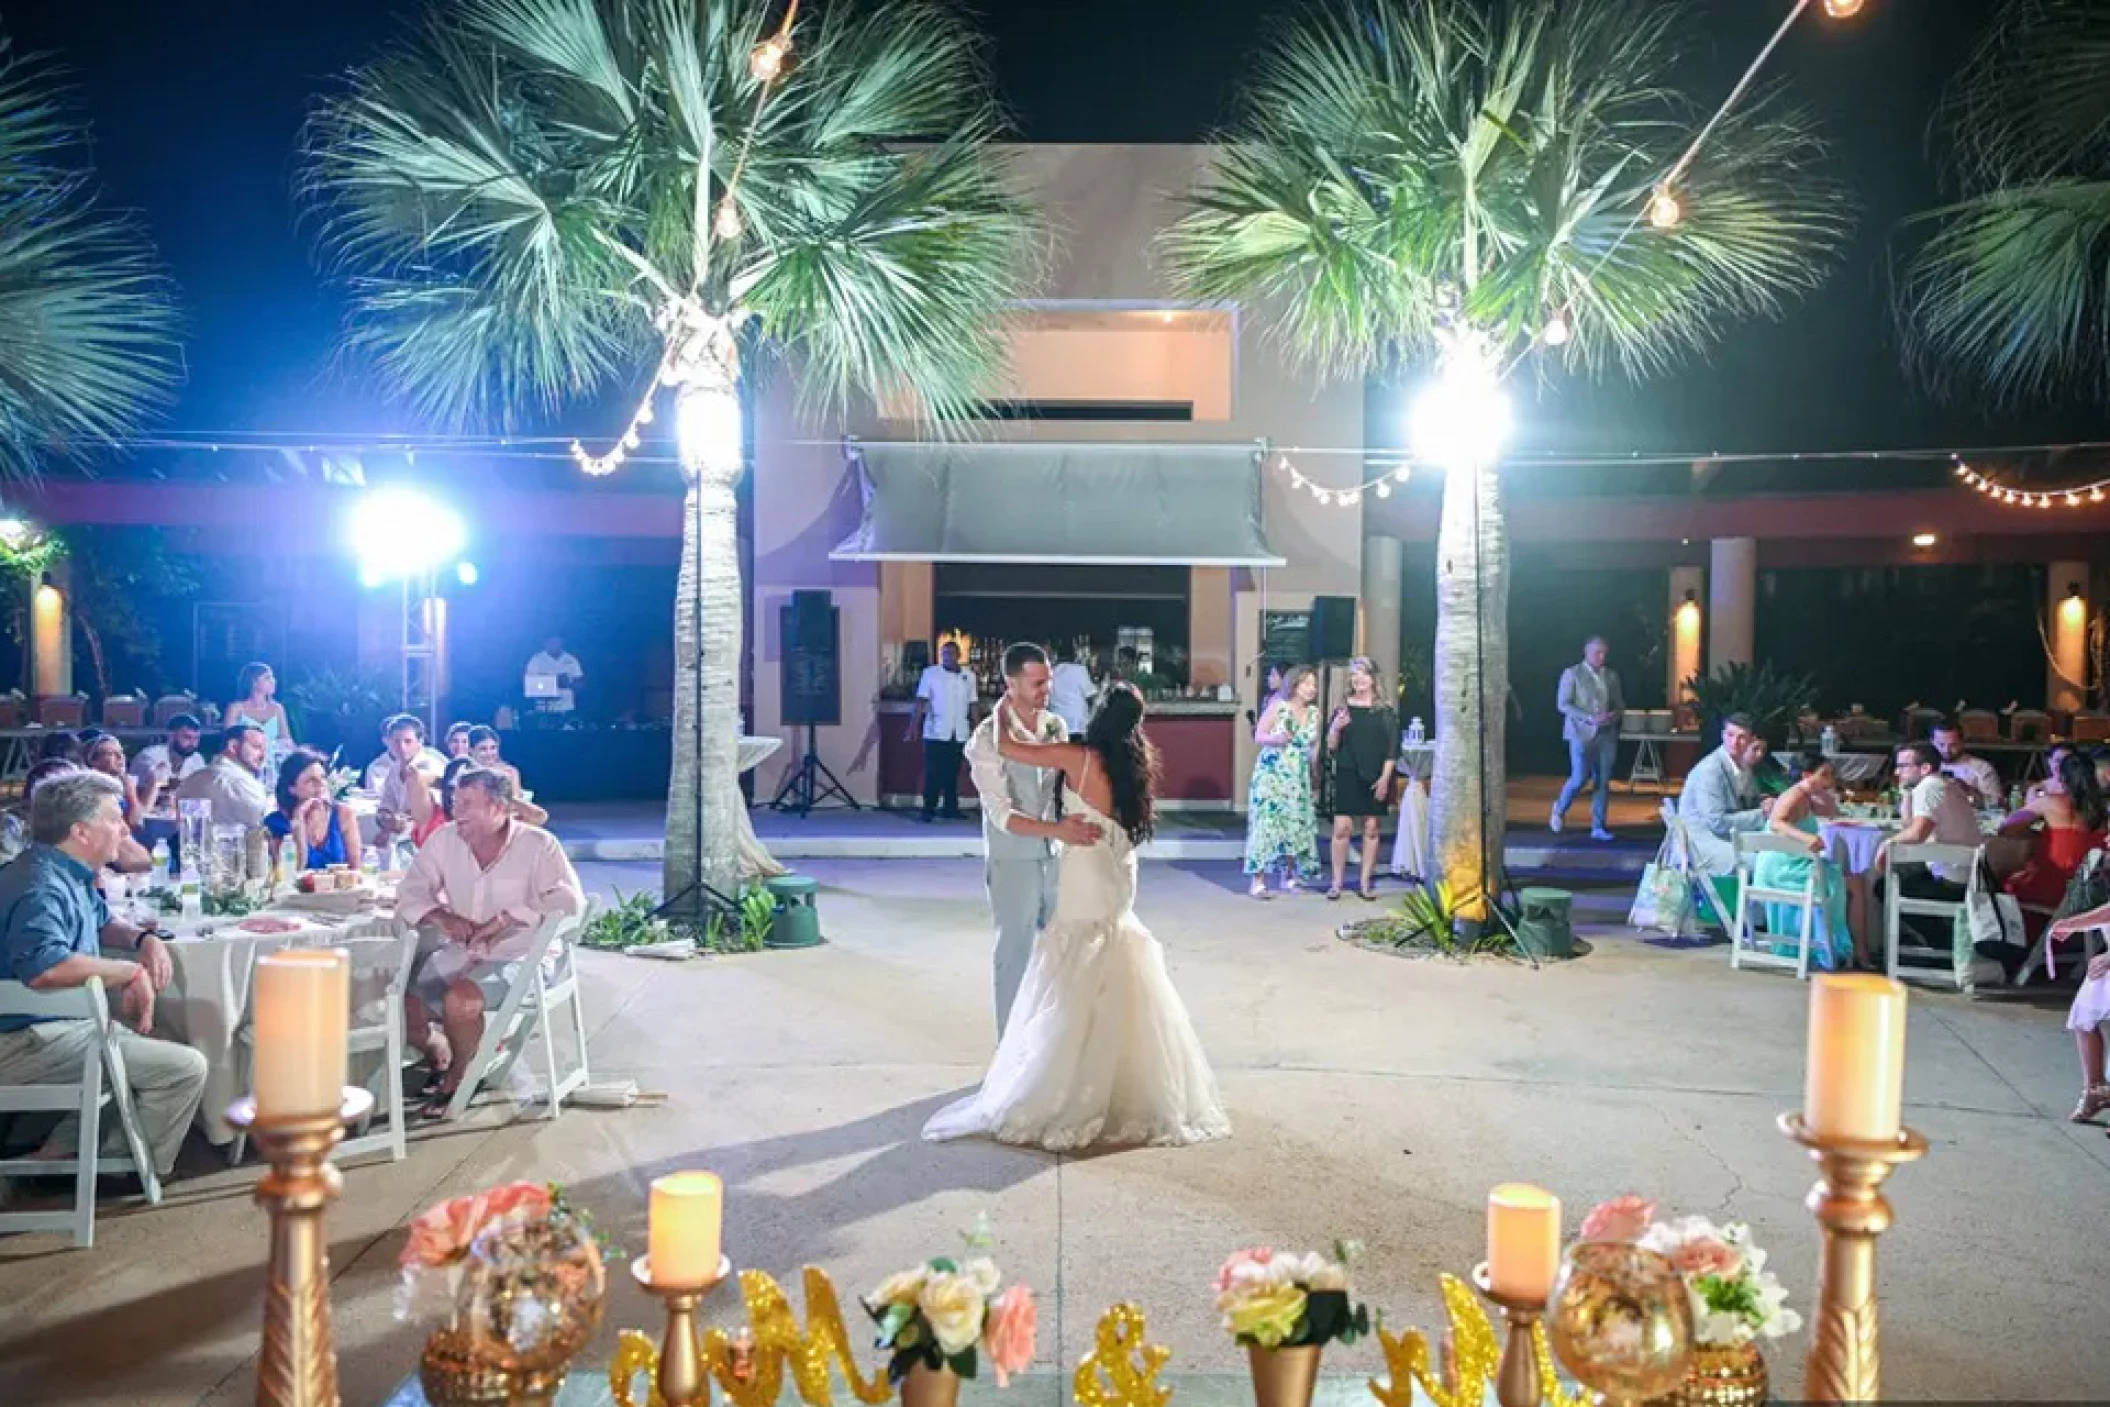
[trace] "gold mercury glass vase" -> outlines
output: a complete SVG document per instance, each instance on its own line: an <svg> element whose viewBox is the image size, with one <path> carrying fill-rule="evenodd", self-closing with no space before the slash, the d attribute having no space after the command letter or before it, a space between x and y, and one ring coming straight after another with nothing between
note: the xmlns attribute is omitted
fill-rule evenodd
<svg viewBox="0 0 2110 1407"><path fill-rule="evenodd" d="M433 1407L482 1407L486 1404L507 1404L511 1407L548 1407L563 1384L571 1359L583 1348L599 1325L606 1289L604 1265L595 1242L579 1221L561 1214L525 1224L492 1227L480 1234L472 1245L465 1284L454 1322L431 1335L420 1359L420 1380Z"/></svg>
<svg viewBox="0 0 2110 1407"><path fill-rule="evenodd" d="M1760 1407L1768 1400L1769 1380L1766 1362L1755 1341L1737 1345L1694 1343L1684 1381L1671 1393L1653 1400L1651 1407Z"/></svg>
<svg viewBox="0 0 2110 1407"><path fill-rule="evenodd" d="M1272 1349L1249 1345L1249 1360L1257 1407L1311 1407L1317 1383L1322 1349L1316 1344Z"/></svg>
<svg viewBox="0 0 2110 1407"><path fill-rule="evenodd" d="M901 1382L899 1395L902 1407L956 1407L961 1389L961 1379L950 1367L933 1369L917 1362Z"/></svg>

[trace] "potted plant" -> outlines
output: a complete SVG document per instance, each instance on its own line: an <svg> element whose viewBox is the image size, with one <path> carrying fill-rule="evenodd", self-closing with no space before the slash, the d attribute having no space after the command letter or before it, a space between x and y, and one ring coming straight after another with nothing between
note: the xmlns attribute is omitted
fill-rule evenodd
<svg viewBox="0 0 2110 1407"><path fill-rule="evenodd" d="M1370 1330L1368 1309L1353 1302L1348 1267L1361 1251L1355 1242L1337 1242L1333 1259L1316 1254L1279 1253L1267 1247L1237 1251L1222 1267L1216 1281L1216 1303L1225 1329L1247 1350L1258 1407L1309 1407L1315 1390L1322 1348L1331 1340L1350 1344Z"/></svg>
<svg viewBox="0 0 2110 1407"><path fill-rule="evenodd" d="M1694 1351L1682 1386L1662 1401L1675 1407L1760 1407L1768 1398L1769 1378L1758 1340L1776 1340L1801 1328L1801 1315L1786 1306L1788 1292L1766 1267L1767 1254L1752 1243L1748 1226L1737 1221L1718 1226L1705 1217L1689 1216L1666 1222L1657 1220L1654 1202L1629 1194L1598 1206L1583 1221L1580 1240L1630 1242L1663 1255L1680 1271L1691 1299Z"/></svg>
<svg viewBox="0 0 2110 1407"><path fill-rule="evenodd" d="M940 1257L889 1277L861 1302L879 1327L877 1346L889 1353L888 1380L898 1386L903 1407L954 1407L963 1380L975 1378L984 1352L1001 1388L1031 1363L1036 1349L1037 1310L1030 1288L1020 1283L1000 1291L1001 1272L985 1253L959 1260ZM970 1252L985 1251L991 1241L984 1223L966 1237Z"/></svg>

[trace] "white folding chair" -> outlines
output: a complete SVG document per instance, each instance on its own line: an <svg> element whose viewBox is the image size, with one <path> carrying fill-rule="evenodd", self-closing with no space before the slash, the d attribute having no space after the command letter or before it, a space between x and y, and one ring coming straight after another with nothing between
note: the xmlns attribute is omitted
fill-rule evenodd
<svg viewBox="0 0 2110 1407"><path fill-rule="evenodd" d="M1734 969L1745 966L1793 969L1799 979L1808 977L1812 939L1825 884L1826 856L1810 854L1807 843L1769 832L1748 832L1734 836L1736 900L1731 919L1730 966ZM1801 915L1794 958L1777 955L1770 951L1770 941L1781 941L1786 935L1768 934L1766 944L1754 943L1753 903L1797 908ZM1796 888L1760 886L1755 879L1756 857L1767 852L1810 859L1802 884Z"/></svg>
<svg viewBox="0 0 2110 1407"><path fill-rule="evenodd" d="M504 999L495 1012L486 1011L484 1035L445 1110L448 1121L462 1117L480 1084L504 1081L525 1045L539 1042L548 1086L548 1118L557 1118L563 1098L590 1082L587 1040L577 964L577 941L585 915L553 916L540 925L515 969ZM560 1006L568 1009L576 1045L576 1066L567 1073L559 1070L552 1016Z"/></svg>
<svg viewBox="0 0 2110 1407"><path fill-rule="evenodd" d="M1665 827L1673 864L1684 885L1690 911L1697 927L1703 931L1712 925L1709 915L1719 915L1712 888L1694 864L1689 836L1673 797L1665 797L1661 802L1660 815ZM1682 929L1675 936L1682 938L1685 934Z"/></svg>
<svg viewBox="0 0 2110 1407"><path fill-rule="evenodd" d="M407 1120L403 1095L404 1039L404 999L418 947L417 930L403 925L397 933L336 940L330 946L345 949L350 956L352 1010L346 1038L349 1055L380 1054L380 1064L368 1083L374 1087L377 1114L370 1115L363 1132L340 1142L331 1155L336 1162L386 1148L393 1162L407 1157ZM229 1152L230 1164L240 1164L246 1151L246 1133L238 1132ZM253 1040L253 1029L246 1018L235 1039L246 1047ZM384 1109L388 1122L385 1130L373 1131L373 1119Z"/></svg>
<svg viewBox="0 0 2110 1407"><path fill-rule="evenodd" d="M95 1038L85 1050L77 1082L0 1086L0 1112L77 1113L80 1121L77 1156L63 1160L0 1159L0 1177L75 1174L75 1204L70 1211L0 1212L0 1231L71 1231L75 1247L86 1248L93 1245L96 1177L105 1173L133 1172L139 1177L147 1203L159 1204L163 1192L151 1157L138 1128L125 1065L100 979L92 979L82 987L40 993L17 981L0 981L0 1015L85 1019L93 1024ZM101 1109L106 1099L114 1106L130 1155L114 1156L101 1153Z"/></svg>
<svg viewBox="0 0 2110 1407"><path fill-rule="evenodd" d="M1972 948L1969 940L1969 910L1980 889L1979 847L1927 843L1910 845L1894 844L1889 848L1884 925L1887 974L1894 980L1904 975L1925 976L1938 973L1965 993L1973 992ZM1898 875L1898 867L1916 863L1964 871L1969 875L1964 896L1955 900L1903 896ZM1949 950L1927 954L1900 954L1901 917L1909 914L1950 920Z"/></svg>

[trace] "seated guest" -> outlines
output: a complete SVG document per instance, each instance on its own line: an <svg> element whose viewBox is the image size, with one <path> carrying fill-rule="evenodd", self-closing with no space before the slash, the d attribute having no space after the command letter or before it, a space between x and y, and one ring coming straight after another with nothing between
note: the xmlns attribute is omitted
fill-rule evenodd
<svg viewBox="0 0 2110 1407"><path fill-rule="evenodd" d="M2016 899L2023 910L2023 945L1984 939L1975 945L1980 956L1999 961L2012 979L2051 913L2060 908L2073 878L2090 852L2101 849L2105 841L2106 803L2096 783L2094 763L2084 755L2070 752L2061 757L2057 790L2040 790L2030 804L2004 821L1999 834L2025 838L2031 847L2022 866L2003 880L2002 890Z"/></svg>
<svg viewBox="0 0 2110 1407"><path fill-rule="evenodd" d="M412 714L398 714L387 720L382 729L386 749L375 789L378 795L377 829L384 842L402 838L419 845L444 822L433 787L446 762L425 745L424 724Z"/></svg>
<svg viewBox="0 0 2110 1407"><path fill-rule="evenodd" d="M85 760L81 733L62 729L46 735L39 744L38 761L62 760L79 765Z"/></svg>
<svg viewBox="0 0 2110 1407"><path fill-rule="evenodd" d="M149 782L155 783L158 807L150 805L147 809L169 814L177 785L208 765L208 759L199 751L203 724L192 714L178 714L169 721L167 743L150 745L139 750L132 759L131 773L143 797Z"/></svg>
<svg viewBox="0 0 2110 1407"><path fill-rule="evenodd" d="M96 732L88 735L84 744L85 769L109 776L123 787L122 811L127 823L127 834L111 867L121 873L145 873L151 866L151 854L138 838L137 833L147 817L125 765L125 758L121 741L112 735Z"/></svg>
<svg viewBox="0 0 2110 1407"><path fill-rule="evenodd" d="M128 826L134 835L138 834L159 801L163 780L159 773L150 773L144 783L128 770L122 741L114 735L98 734L87 747L85 761L86 768L111 776L119 781L124 790L123 810Z"/></svg>
<svg viewBox="0 0 2110 1407"><path fill-rule="evenodd" d="M295 745L285 707L275 699L275 675L269 664L254 662L243 667L238 677L238 697L228 705L223 716L224 723L248 722L259 728L265 738L267 755Z"/></svg>
<svg viewBox="0 0 2110 1407"><path fill-rule="evenodd" d="M503 761L500 755L500 737L496 730L486 726L477 726L470 731L471 755L476 765L508 776L514 787L513 809L516 816L536 826L547 824L548 813L523 795L524 789L518 769Z"/></svg>
<svg viewBox="0 0 2110 1407"><path fill-rule="evenodd" d="M31 767L25 777L21 801L0 814L0 866L9 863L29 847L29 813L31 800L39 786L51 777L83 770L79 765L61 758L41 760Z"/></svg>
<svg viewBox="0 0 2110 1407"><path fill-rule="evenodd" d="M0 871L0 956L5 962L4 975L42 992L72 989L99 977L126 1029L116 1029L142 1137L159 1174L168 1176L202 1097L208 1064L198 1050L150 1037L156 997L169 983L173 968L163 939L152 931L112 919L94 880L128 836L118 805L123 791L115 780L99 772L75 771L46 777L30 798L32 848ZM88 1018L0 1017L0 1086L73 1079L98 1036ZM78 1144L78 1119L69 1115L35 1158L70 1157ZM123 1148L123 1133L113 1117L103 1126L113 1134L112 1151ZM105 944L129 956L102 957Z"/></svg>
<svg viewBox="0 0 2110 1407"><path fill-rule="evenodd" d="M472 725L458 721L449 726L444 736L443 752L449 761L469 756L472 744Z"/></svg>
<svg viewBox="0 0 2110 1407"><path fill-rule="evenodd" d="M1909 743L1896 750L1893 767L1899 786L1904 792L1900 810L1904 825L1880 845L1875 866L1877 873L1890 869L1890 851L1897 845L1938 844L1975 849L1983 842L1977 814L1964 786L1939 772L1940 756L1931 743ZM1961 901L1965 895L1970 877L1970 865L1911 863L1895 867L1901 893L1908 897ZM1934 946L1945 946L1944 940L1934 939Z"/></svg>
<svg viewBox="0 0 2110 1407"><path fill-rule="evenodd" d="M1778 798L1789 789L1792 781L1783 763L1773 756L1771 742L1763 735L1756 735L1753 740L1747 764L1753 787L1761 798Z"/></svg>
<svg viewBox="0 0 2110 1407"><path fill-rule="evenodd" d="M2028 789L2025 799L2025 808L2033 806L2041 796L2058 793L2064 785L2060 779L2065 759L2073 754L2074 750L2069 744L2059 743L2050 748L2045 757L2046 776Z"/></svg>
<svg viewBox="0 0 2110 1407"><path fill-rule="evenodd" d="M1992 764L1968 753L1960 726L1946 719L1933 726L1929 737L1941 758L1940 772L1967 787L1972 805L1980 807L2000 806L2005 796L1999 774Z"/></svg>
<svg viewBox="0 0 2110 1407"><path fill-rule="evenodd" d="M420 958L405 1005L410 1039L424 1050L433 1071L425 1117L441 1117L483 1035L485 1009L500 1000L535 928L548 916L580 913L585 899L578 878L555 836L512 817L512 782L502 774L471 766L456 775L453 822L439 828L419 851L398 891L397 918L421 929ZM444 1027L441 1033L431 1031L435 1011Z"/></svg>
<svg viewBox="0 0 2110 1407"><path fill-rule="evenodd" d="M303 870L325 869L334 864L360 868L362 857L359 830L350 806L330 798L326 757L313 749L295 748L278 767L276 790L277 809L265 818L264 826L276 840L292 836L299 842Z"/></svg>
<svg viewBox="0 0 2110 1407"><path fill-rule="evenodd" d="M1753 863L1752 883L1759 888L1795 890L1806 885L1814 858L1826 853L1819 823L1839 815L1836 774L1832 760L1814 746L1800 754L1796 762L1797 778L1779 797L1770 815L1770 832L1806 845L1808 855L1761 852ZM1875 966L1866 940L1865 891L1836 864L1827 864L1813 927L1811 966L1826 971L1842 969L1857 957L1864 966ZM1767 904L1764 919L1776 953L1785 956L1795 951L1786 943L1786 935L1800 933L1800 914L1793 906Z"/></svg>
<svg viewBox="0 0 2110 1407"><path fill-rule="evenodd" d="M251 723L233 723L221 731L209 766L186 779L177 789L177 801L202 800L210 802L212 823L252 827L261 825L272 806L271 796L257 775L265 763L266 741L262 731Z"/></svg>
<svg viewBox="0 0 2110 1407"><path fill-rule="evenodd" d="M1720 747L1703 758L1687 776L1678 801L1678 813L1684 824L1695 868L1707 876L1728 876L1735 870L1733 835L1760 830L1766 825L1772 802L1759 796L1749 771L1758 738L1749 718L1739 714L1725 719Z"/></svg>

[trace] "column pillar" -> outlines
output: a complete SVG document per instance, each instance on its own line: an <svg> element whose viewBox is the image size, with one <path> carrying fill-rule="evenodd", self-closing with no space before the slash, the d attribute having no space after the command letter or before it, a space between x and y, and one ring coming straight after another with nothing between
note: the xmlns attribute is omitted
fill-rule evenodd
<svg viewBox="0 0 2110 1407"><path fill-rule="evenodd" d="M1400 678L1402 573L1403 543L1393 536L1371 535L1363 540L1361 567L1361 652L1370 658L1377 670L1381 689L1396 689Z"/></svg>
<svg viewBox="0 0 2110 1407"><path fill-rule="evenodd" d="M47 583L31 587L31 637L33 697L70 696L73 692L70 583L64 560L55 561L46 573Z"/></svg>
<svg viewBox="0 0 2110 1407"><path fill-rule="evenodd" d="M2048 574L2048 602L2052 651L2047 673L2046 709L2055 712L2071 712L2086 707L2085 683L2087 676L2088 634L2091 604L2088 598L2089 572L2086 562L2053 562Z"/></svg>
<svg viewBox="0 0 2110 1407"><path fill-rule="evenodd" d="M1230 569L1219 567L1190 568L1189 615L1189 684L1211 690L1236 681L1233 666L1233 590Z"/></svg>
<svg viewBox="0 0 2110 1407"><path fill-rule="evenodd" d="M1712 541L1706 628L1709 674L1728 664L1750 664L1754 661L1757 546L1754 538L1731 538Z"/></svg>
<svg viewBox="0 0 2110 1407"><path fill-rule="evenodd" d="M1706 574L1703 568L1687 565L1672 568L1669 574L1669 610L1670 636L1667 660L1666 701L1681 723L1685 724L1691 695L1686 682L1702 672L1703 608L1701 604L1706 592Z"/></svg>

